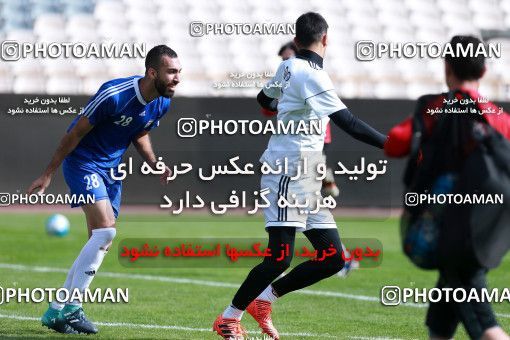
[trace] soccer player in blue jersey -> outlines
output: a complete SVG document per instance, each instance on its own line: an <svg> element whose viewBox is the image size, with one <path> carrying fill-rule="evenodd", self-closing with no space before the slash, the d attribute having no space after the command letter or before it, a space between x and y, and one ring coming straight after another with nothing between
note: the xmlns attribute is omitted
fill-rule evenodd
<svg viewBox="0 0 510 340"><path fill-rule="evenodd" d="M181 67L177 54L169 46L159 45L149 50L145 62L146 69L144 77L135 76L107 81L90 100L83 113L72 122L44 173L29 186L28 193L43 193L49 185L56 170L62 163L64 176L72 194L91 194L95 196L95 203L80 206L86 215L89 238L70 269L63 287L72 292L78 289L83 292L88 288L116 234L115 223L120 207L122 182L111 177L110 170L119 164L123 155L131 143L148 164L155 166L157 159L153 150L149 136L149 131L158 126L160 120L169 110L171 99L180 80ZM64 305L53 301L42 318L43 325L62 333L97 333L97 327L85 317L80 301L70 300ZM161 179L164 184L170 171L167 167Z"/></svg>

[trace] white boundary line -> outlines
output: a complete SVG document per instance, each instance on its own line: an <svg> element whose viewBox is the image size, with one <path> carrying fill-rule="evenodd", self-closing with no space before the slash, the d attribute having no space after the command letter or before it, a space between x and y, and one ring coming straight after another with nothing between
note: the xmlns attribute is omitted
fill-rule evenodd
<svg viewBox="0 0 510 340"><path fill-rule="evenodd" d="M95 324L100 326L115 327L139 328L152 329L178 330L179 331L204 332L213 332L212 328L196 328L180 326L168 325L146 324L127 323L117 322L114 323L110 322L94 322ZM332 338L336 338L338 337L327 334L298 333L288 333L282 332L281 335L285 336L308 337ZM16 315L12 315L0 314L0 319L2 318L9 319L25 321L40 321L40 318L23 316ZM248 331L249 334L260 334L260 332L254 331Z"/></svg>
<svg viewBox="0 0 510 340"><path fill-rule="evenodd" d="M399 338L377 337L374 337L358 336L349 336L348 339L365 340L403 340Z"/></svg>
<svg viewBox="0 0 510 340"><path fill-rule="evenodd" d="M100 272L96 275L101 276L115 278L165 282L173 283L192 284L204 286L231 288L236 288L240 286L238 284L216 281L201 280L173 277L149 275L108 272ZM309 295L333 297L372 302L380 302L380 298L378 297L359 295L330 291L322 291L301 289L292 293ZM24 271L39 272L67 273L68 269L41 266L31 266L15 264L0 263L0 268L7 269ZM406 303L398 305L405 307L422 308L426 308L429 304ZM496 313L496 317L506 318L510 318L510 314L504 314Z"/></svg>
<svg viewBox="0 0 510 340"><path fill-rule="evenodd" d="M206 286L230 288L235 288L239 287L239 283L231 283L215 281L200 280L174 277L152 275L104 272L98 272L97 276L116 278L165 282L173 283L192 284ZM330 291L322 291L306 290L307 289L294 292L302 294L335 297L351 299L364 301L379 302L379 298L375 297L342 293ZM15 270L37 272L62 273L67 273L68 269L39 266L31 266L15 264L0 263L0 268Z"/></svg>

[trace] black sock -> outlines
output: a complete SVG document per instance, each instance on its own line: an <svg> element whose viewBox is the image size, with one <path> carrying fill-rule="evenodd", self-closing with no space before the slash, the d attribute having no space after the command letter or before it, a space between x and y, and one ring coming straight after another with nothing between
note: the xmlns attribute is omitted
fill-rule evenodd
<svg viewBox="0 0 510 340"><path fill-rule="evenodd" d="M248 305L274 280L287 269L290 265L294 251L294 244L296 228L292 227L277 227L268 229L269 238L268 247L272 250L271 257L265 257L263 262L252 269L232 300L232 304L236 309L245 310ZM289 245L289 256L280 261L275 260L281 255L280 251L274 251L281 249L282 245Z"/></svg>
<svg viewBox="0 0 510 340"><path fill-rule="evenodd" d="M311 285L317 282L333 275L342 269L344 265L344 261L342 257L342 247L337 228L333 229L313 229L303 232L310 241L319 254L324 250L328 250L330 247L334 247L337 252L334 256L328 257L322 261L317 261L311 260L298 265L290 273L274 282L272 286L277 295L280 297L292 291L298 290Z"/></svg>

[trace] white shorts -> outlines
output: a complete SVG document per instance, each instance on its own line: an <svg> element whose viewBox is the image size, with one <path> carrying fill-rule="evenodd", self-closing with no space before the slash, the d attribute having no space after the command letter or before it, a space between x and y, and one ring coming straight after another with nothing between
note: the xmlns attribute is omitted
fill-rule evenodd
<svg viewBox="0 0 510 340"><path fill-rule="evenodd" d="M315 176L311 176L295 180L291 180L289 176L281 175L262 175L261 182L261 190L268 188L269 192L266 197L270 203L269 207L264 209L266 229L277 227L295 227L300 232L312 229L323 229L338 228L329 209L325 208L321 208L317 213L313 214L303 213L303 210L299 208L280 208L278 205L278 199L283 196L290 201L296 198L302 203L307 198L311 203L312 210L316 206L315 202L322 197L320 194L322 183L316 180Z"/></svg>

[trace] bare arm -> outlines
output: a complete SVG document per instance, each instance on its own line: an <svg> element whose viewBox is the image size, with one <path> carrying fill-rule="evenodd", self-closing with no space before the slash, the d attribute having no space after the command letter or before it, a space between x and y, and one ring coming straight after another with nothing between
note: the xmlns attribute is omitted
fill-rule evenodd
<svg viewBox="0 0 510 340"><path fill-rule="evenodd" d="M152 146L148 131L144 131L136 136L132 141L133 145L134 145L138 152L145 161L154 168L154 166L157 160L154 152Z"/></svg>
<svg viewBox="0 0 510 340"><path fill-rule="evenodd" d="M145 161L154 169L157 161L157 159L153 150L151 141L149 135L149 131L144 131L141 133L132 140L133 145L134 145L138 152ZM166 177L170 176L171 172L169 168L165 166L165 173L163 173L160 179L162 184L166 184L168 182Z"/></svg>
<svg viewBox="0 0 510 340"><path fill-rule="evenodd" d="M80 141L93 127L89 122L88 118L84 117L81 117L73 128L67 133L63 137L49 164L41 176L32 183L27 191L30 194L34 192L37 188L40 188L38 192L42 194L49 185L53 175L67 155L73 151Z"/></svg>

